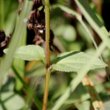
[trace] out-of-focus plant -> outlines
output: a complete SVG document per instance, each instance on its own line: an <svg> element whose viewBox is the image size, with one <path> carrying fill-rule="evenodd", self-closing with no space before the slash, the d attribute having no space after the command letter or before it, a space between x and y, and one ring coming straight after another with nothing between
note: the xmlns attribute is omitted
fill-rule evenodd
<svg viewBox="0 0 110 110"><path fill-rule="evenodd" d="M1 55L0 62L0 110L21 110L19 109L28 110L77 110L92 110L90 109L99 110L108 109L109 95L109 89L110 85L106 79L105 69L110 70L106 67L109 66L109 51L110 47L109 42L109 34L104 25L100 15L95 11L97 10L101 12L102 3L97 4L92 1L79 0L69 1L63 0L59 1L39 0L19 0L14 2L9 0L5 1L4 0L0 0L0 51ZM106 63L103 63L105 59ZM96 9L93 7L96 6Z"/></svg>

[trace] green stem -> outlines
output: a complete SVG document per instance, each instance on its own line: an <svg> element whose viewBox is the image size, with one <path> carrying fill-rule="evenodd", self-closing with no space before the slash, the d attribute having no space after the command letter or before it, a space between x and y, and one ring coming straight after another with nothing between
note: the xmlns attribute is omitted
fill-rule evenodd
<svg viewBox="0 0 110 110"><path fill-rule="evenodd" d="M19 42L21 41L23 33L23 30L27 29L26 28L26 22L25 24L24 20L29 14L31 10L33 2L32 4L32 1L26 0L25 0L25 4L22 12L20 16L19 15L19 19L17 21L15 28L15 30L12 37L9 47L8 51L5 57L3 57L5 58L1 60L0 65L0 76L1 74L0 81L0 85L2 85L2 82L4 78L7 74L7 72L11 66L11 65L13 61L13 57L17 47L19 46Z"/></svg>
<svg viewBox="0 0 110 110"><path fill-rule="evenodd" d="M49 0L45 0L45 24L46 22L45 26L46 30L45 35L46 38L44 39L46 39L45 48L46 64L46 72L45 85L44 96L43 101L43 105L42 110L47 110L48 95L49 81L50 77L50 73L51 73L49 68L50 66L50 47L49 43L50 39L50 5Z"/></svg>
<svg viewBox="0 0 110 110"><path fill-rule="evenodd" d="M43 105L42 110L47 110L47 106L48 96L48 92L49 84L50 74L50 70L47 70L46 73L45 86L44 96L43 101Z"/></svg>
<svg viewBox="0 0 110 110"><path fill-rule="evenodd" d="M100 23L100 21L97 17L95 13L93 11L89 6L88 2L84 0L75 0L76 3L80 9L82 13L87 21L91 26L97 33L103 41L104 42L106 42L106 46L109 48L110 48L109 41L110 43L109 34L105 27L102 23L101 21Z"/></svg>
<svg viewBox="0 0 110 110"><path fill-rule="evenodd" d="M4 0L0 0L0 30L2 30L4 26Z"/></svg>
<svg viewBox="0 0 110 110"><path fill-rule="evenodd" d="M49 6L50 8L49 4L49 0L45 0L45 23L46 31L45 35L46 39L45 49L46 59L46 66L49 67L50 63L50 48L48 47L50 47L49 43L50 39L50 10Z"/></svg>

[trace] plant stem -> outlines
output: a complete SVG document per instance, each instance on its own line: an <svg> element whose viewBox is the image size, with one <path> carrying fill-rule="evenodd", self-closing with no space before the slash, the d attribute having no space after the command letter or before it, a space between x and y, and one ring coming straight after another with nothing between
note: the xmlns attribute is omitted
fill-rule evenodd
<svg viewBox="0 0 110 110"><path fill-rule="evenodd" d="M109 48L110 48L109 41L110 43L109 34L102 22L100 22L100 21L97 17L95 13L93 11L89 6L88 2L84 0L75 0L75 1L77 5L80 9L82 13L87 21L96 32L100 37L104 43L105 42L106 42L106 46Z"/></svg>
<svg viewBox="0 0 110 110"><path fill-rule="evenodd" d="M0 87L2 84L3 80L7 74L9 72L7 72L11 66L11 65L13 61L14 54L16 50L17 46L18 47L24 33L23 34L23 30L27 29L26 28L26 22L25 24L24 20L29 14L31 10L33 4L32 1L28 0L25 0L24 7L19 17L18 16L18 20L17 20L14 32L9 46L8 49L8 51L5 57L3 57L5 58L1 60L0 65Z"/></svg>
<svg viewBox="0 0 110 110"><path fill-rule="evenodd" d="M3 30L4 26L4 0L0 0L0 29Z"/></svg>
<svg viewBox="0 0 110 110"><path fill-rule="evenodd" d="M46 63L47 69L50 65L50 47L49 43L50 39L50 11L49 4L49 0L45 0L45 23L46 31L45 35L46 39L45 49L46 59Z"/></svg>
<svg viewBox="0 0 110 110"><path fill-rule="evenodd" d="M47 110L47 106L48 96L48 89L50 76L50 70L46 70L46 75L45 84L45 88L43 101L43 105L42 110Z"/></svg>
<svg viewBox="0 0 110 110"><path fill-rule="evenodd" d="M50 39L50 13L49 0L45 0L45 24L46 22L45 26L46 30L45 35L46 38L44 39L46 39L45 48L46 64L46 72L45 85L44 96L43 101L43 105L42 110L47 110L47 106L48 96L48 88L49 84L50 74L51 73L49 68L50 64L50 47L49 43Z"/></svg>

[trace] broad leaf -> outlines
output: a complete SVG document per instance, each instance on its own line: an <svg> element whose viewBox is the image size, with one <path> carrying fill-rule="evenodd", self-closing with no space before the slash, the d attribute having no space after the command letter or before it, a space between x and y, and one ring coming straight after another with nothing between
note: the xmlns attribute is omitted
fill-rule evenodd
<svg viewBox="0 0 110 110"><path fill-rule="evenodd" d="M91 58L92 60L92 55L87 54L83 52L77 53L71 52L67 52L62 54L58 57L58 59L57 63L52 65L52 69L54 70L68 72L77 72L82 69L86 64L87 66L88 60L89 62ZM98 58L97 58L91 67L90 70L92 70L106 67L106 64Z"/></svg>
<svg viewBox="0 0 110 110"><path fill-rule="evenodd" d="M22 46L16 50L15 55L14 57L17 58L24 60L30 61L37 60L35 61L42 60L44 61L44 58L45 56L43 48L39 47L41 46L35 45L29 45L27 46ZM6 54L6 49L5 52Z"/></svg>

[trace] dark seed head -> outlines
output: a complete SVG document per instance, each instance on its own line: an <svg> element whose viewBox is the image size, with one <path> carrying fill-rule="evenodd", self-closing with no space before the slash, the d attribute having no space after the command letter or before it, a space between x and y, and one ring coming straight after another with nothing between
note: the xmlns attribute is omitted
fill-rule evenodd
<svg viewBox="0 0 110 110"><path fill-rule="evenodd" d="M39 45L43 46L45 43L45 18L44 7L42 3L42 0L33 0L34 4L32 10L32 11L28 20L27 25L28 34L27 34L30 38L26 37L28 38L27 40L27 44L30 39L31 39L31 43L33 40L33 43ZM53 44L54 34L52 30L50 30L50 40L49 42L51 47ZM31 37L30 37L29 33L31 33Z"/></svg>
<svg viewBox="0 0 110 110"><path fill-rule="evenodd" d="M44 9L40 10L36 10L34 14L34 19L36 24L36 20L38 23L42 23L40 22L45 21L45 16Z"/></svg>
<svg viewBox="0 0 110 110"><path fill-rule="evenodd" d="M34 2L34 4L32 10L38 9L41 5L42 7L42 0L33 0Z"/></svg>
<svg viewBox="0 0 110 110"><path fill-rule="evenodd" d="M6 36L4 32L5 31L0 31L0 42L4 41L4 40Z"/></svg>
<svg viewBox="0 0 110 110"><path fill-rule="evenodd" d="M0 31L0 57L4 55L3 51L7 46L9 43L10 39L11 38L6 36L4 31Z"/></svg>

